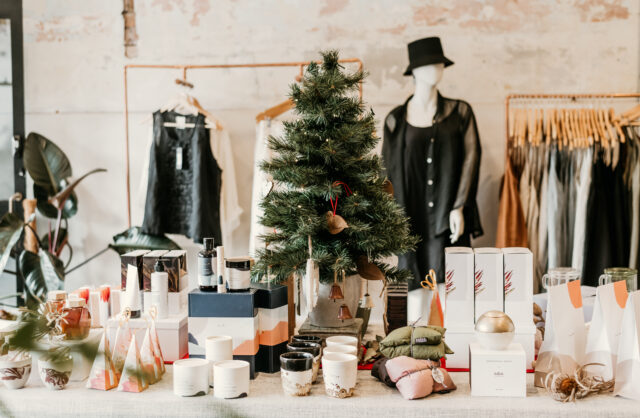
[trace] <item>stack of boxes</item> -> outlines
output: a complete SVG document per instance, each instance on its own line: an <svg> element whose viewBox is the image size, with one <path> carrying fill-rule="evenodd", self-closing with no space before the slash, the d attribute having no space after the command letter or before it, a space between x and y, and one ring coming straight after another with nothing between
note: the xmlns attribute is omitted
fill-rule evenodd
<svg viewBox="0 0 640 418"><path fill-rule="evenodd" d="M139 283L142 296L143 311L148 312L151 306L151 277L156 261L161 258L169 277L168 290L168 318L156 318L156 328L158 333L161 349L166 362L171 363L177 360L188 356L188 345L187 341L188 331L187 310L188 278L186 250L156 250L152 251L144 250L137 250L126 253L121 256L121 278L122 290L111 290L112 304L111 317L107 323L108 334L112 345L114 342L115 334L119 324L120 300L124 295L126 288L128 266L133 264L138 270ZM148 322L145 317L130 319L128 324L138 339L142 342Z"/></svg>
<svg viewBox="0 0 640 418"><path fill-rule="evenodd" d="M251 379L255 378L256 372L274 373L280 370L279 356L286 351L286 344L288 340L288 318L287 287L279 285L272 286L257 284L247 291L226 293L204 292L198 289L193 290L188 294L189 316L189 356L205 358L205 341L208 336L231 335L233 342L233 358L246 361L250 364Z"/></svg>
<svg viewBox="0 0 640 418"><path fill-rule="evenodd" d="M447 343L455 353L447 357L446 364L448 368L469 370L469 344L475 340L474 331L475 323L480 316L490 310L505 311L513 321L516 329L514 342L521 344L526 353L526 365L530 370L534 358L535 326L533 322L533 264L531 251L526 248L476 248L450 247L445 250L446 287L445 318L444 325L447 330L446 335Z"/></svg>

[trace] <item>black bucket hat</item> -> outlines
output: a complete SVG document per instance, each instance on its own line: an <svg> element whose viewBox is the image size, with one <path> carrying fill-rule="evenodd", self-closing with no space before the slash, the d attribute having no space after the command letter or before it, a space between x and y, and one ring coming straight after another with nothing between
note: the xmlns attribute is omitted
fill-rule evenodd
<svg viewBox="0 0 640 418"><path fill-rule="evenodd" d="M439 37L429 37L414 41L408 44L409 64L403 75L407 76L412 74L412 70L422 66L440 63L444 63L445 67L447 67L454 64L454 62L445 57L443 51L440 39Z"/></svg>

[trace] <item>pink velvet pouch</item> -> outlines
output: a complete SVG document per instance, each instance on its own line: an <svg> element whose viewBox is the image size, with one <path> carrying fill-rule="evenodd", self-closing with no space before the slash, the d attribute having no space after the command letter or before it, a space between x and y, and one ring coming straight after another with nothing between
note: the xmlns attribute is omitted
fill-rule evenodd
<svg viewBox="0 0 640 418"><path fill-rule="evenodd" d="M395 382L397 387L404 399L417 399L425 397L432 393L434 384L431 368L433 364L427 360L418 360L404 356L400 356L386 362L386 368L391 380Z"/></svg>

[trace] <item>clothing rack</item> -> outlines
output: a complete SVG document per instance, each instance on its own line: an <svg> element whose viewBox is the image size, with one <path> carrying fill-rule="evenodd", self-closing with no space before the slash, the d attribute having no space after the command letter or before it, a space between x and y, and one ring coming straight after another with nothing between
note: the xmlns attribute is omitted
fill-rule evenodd
<svg viewBox="0 0 640 418"><path fill-rule="evenodd" d="M131 69L175 69L182 70L182 79L180 84L193 86L187 82L187 70L220 69L255 68L270 68L299 67L300 71L299 77L303 76L304 67L308 66L311 62L320 63L320 61L300 61L298 62L277 62L238 64L187 65L167 65L145 64L128 64L124 66L124 96L125 130L126 164L127 215L128 227L131 227L131 206L130 171L129 136L128 81L128 71ZM352 63L358 65L358 70L363 70L363 63L361 59L357 58L347 58L337 61L344 64ZM359 97L362 101L363 93L363 86L361 81L359 87Z"/></svg>
<svg viewBox="0 0 640 418"><path fill-rule="evenodd" d="M569 100L576 103L578 100L591 99L640 99L640 93L597 93L593 94L585 93L580 93L578 94L511 94L506 96L505 103L505 133L507 146L506 149L506 156L508 159L509 143L509 135L510 129L509 120L511 101L516 100L524 100L528 99L533 100Z"/></svg>

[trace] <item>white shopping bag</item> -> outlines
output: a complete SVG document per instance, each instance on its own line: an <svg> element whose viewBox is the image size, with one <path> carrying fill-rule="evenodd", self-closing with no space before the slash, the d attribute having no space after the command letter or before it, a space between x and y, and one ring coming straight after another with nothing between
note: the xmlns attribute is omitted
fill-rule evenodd
<svg viewBox="0 0 640 418"><path fill-rule="evenodd" d="M586 368L587 373L596 376L600 376L606 380L614 379L615 373L618 345L621 329L622 318L628 295L625 281L623 280L600 286L597 289L592 320L588 333L584 359L582 364L599 363L603 365L591 365Z"/></svg>
<svg viewBox="0 0 640 418"><path fill-rule="evenodd" d="M614 391L614 395L640 400L640 295L640 291L636 291L629 294L622 318L621 333L618 346L618 352L615 376L616 376Z"/></svg>
<svg viewBox="0 0 640 418"><path fill-rule="evenodd" d="M580 284L579 279L560 285L549 287L545 334L545 338L539 351L539 355L536 362L534 380L535 386L544 387L545 378L549 372L558 372L573 374L583 360L586 340L586 332L583 313Z"/></svg>

